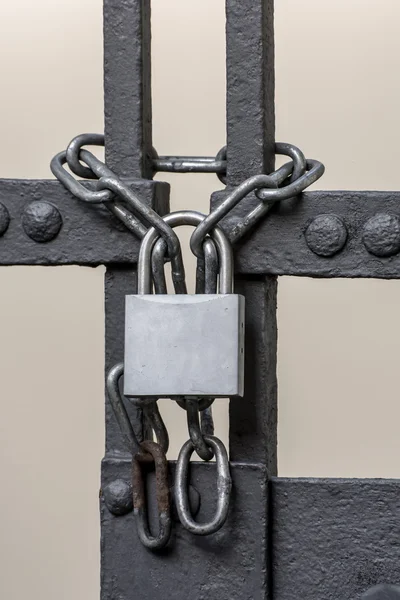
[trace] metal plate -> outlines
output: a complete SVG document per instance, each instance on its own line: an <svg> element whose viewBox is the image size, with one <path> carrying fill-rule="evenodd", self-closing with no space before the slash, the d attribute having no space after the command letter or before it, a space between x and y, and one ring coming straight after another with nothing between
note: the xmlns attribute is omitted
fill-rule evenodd
<svg viewBox="0 0 400 600"><path fill-rule="evenodd" d="M243 395L244 361L244 297L234 294L224 295L147 295L127 296L126 305L124 395L134 397L153 396L157 397L186 396L230 397Z"/></svg>
<svg viewBox="0 0 400 600"><path fill-rule="evenodd" d="M292 600L296 598L310 600L358 600L364 592L379 583L400 584L400 481L392 480L272 479L272 514L273 576L274 600Z"/></svg>
<svg viewBox="0 0 400 600"><path fill-rule="evenodd" d="M267 596L267 533L268 529L267 510L268 489L266 469L260 466L233 464L231 468L233 487L230 512L226 523L222 529L214 535L203 538L193 536L175 522L171 542L163 552L155 553L144 548L138 538L133 512L121 517L113 516L106 507L102 494L101 499L102 537L102 600L251 600L265 600ZM196 520L209 519L215 509L216 493L216 481L215 464L191 463L191 483L201 495L201 508ZM130 461L108 458L103 463L102 487L116 479L130 480ZM154 490L150 484L149 498L154 499ZM175 465L169 462L172 480ZM155 511L150 513L155 518Z"/></svg>

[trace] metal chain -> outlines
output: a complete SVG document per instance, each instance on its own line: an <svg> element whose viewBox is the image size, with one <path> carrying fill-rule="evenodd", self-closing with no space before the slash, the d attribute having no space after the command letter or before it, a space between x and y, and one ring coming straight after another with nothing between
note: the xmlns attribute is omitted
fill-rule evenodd
<svg viewBox="0 0 400 600"><path fill-rule="evenodd" d="M206 444L211 447L216 457L217 473L217 509L213 519L206 523L197 523L191 515L189 497L188 498L190 458L195 449L191 440L187 441L182 448L179 455L176 467L175 476L175 500L177 512L182 525L189 531L194 534L203 536L212 534L219 530L224 524L228 515L231 490L232 484L229 467L229 462L226 450L222 442L213 436L205 436Z"/></svg>
<svg viewBox="0 0 400 600"><path fill-rule="evenodd" d="M170 496L168 484L168 465L165 453L159 445L152 441L146 441L141 444L142 450L151 456L155 466L156 494L158 513L158 532L157 536L153 536L150 531L148 520L146 496L141 464L142 461L140 457L133 457L132 464L132 481L134 513L136 519L139 538L144 546L152 550L158 550L165 547L170 539L172 527L170 505Z"/></svg>
<svg viewBox="0 0 400 600"><path fill-rule="evenodd" d="M209 535L219 530L225 522L229 509L231 482L228 456L222 441L213 436L214 430L211 408L213 398L199 399L190 397L177 400L179 405L186 410L190 440L184 445L178 459L175 480L175 501L179 517L183 526L193 533L199 535ZM198 264L196 280L196 292L213 294L217 293L219 275L219 293L232 293L233 252L226 235L217 227L212 230L203 244L204 254ZM189 466L190 456L195 451L204 461L210 461L216 454L217 470L218 506L214 517L210 522L198 524L193 518L187 496L187 490L189 486ZM142 242L139 259L138 276L140 293L148 293L150 284L149 269L144 268L152 259L153 277L155 281L155 288L163 293L166 288L164 269L166 247L164 241L159 238L157 232L153 229L146 236ZM170 227L185 225L197 226L206 216L192 211L182 211L164 216Z"/></svg>
<svg viewBox="0 0 400 600"><path fill-rule="evenodd" d="M202 243L210 231L240 202L254 191L261 202L253 210L228 233L231 243L235 243L253 227L261 218L265 216L274 204L298 195L315 182L323 175L325 169L321 162L313 160L306 160L302 152L297 148L289 144L278 144L276 146L276 153L289 156L292 160L270 175L257 175L248 179L231 191L222 203L210 213L206 219L196 228L192 235L190 244L192 251L196 256L200 257L202 253Z"/></svg>
<svg viewBox="0 0 400 600"><path fill-rule="evenodd" d="M181 173L212 173L217 174L220 178L225 179L226 169L226 149L224 146L218 153L215 158L210 157L186 156L159 156L154 148L152 160L153 168L154 173L160 172Z"/></svg>
<svg viewBox="0 0 400 600"><path fill-rule="evenodd" d="M155 294L167 294L167 288L164 269L166 259L171 261L172 278L176 294L187 294L180 242L172 228L181 225L194 225L195 229L190 240L191 251L197 256L196 294L216 294L218 276L220 293L231 293L233 264L232 244L241 239L267 214L275 203L297 196L321 177L325 167L318 161L308 160L298 148L289 144L276 143L276 153L288 156L290 161L270 175L261 174L251 177L229 192L224 201L207 216L191 211L182 211L161 217L137 197L130 187L89 151L84 149L85 145L104 145L104 136L97 134L83 134L73 139L65 152L58 154L51 162L52 172L68 190L80 200L90 203L103 203L141 242L139 265L152 264L152 271L138 268L138 293L151 293L153 282ZM223 443L213 435L212 398L183 398L176 401L186 410L190 440L184 444L178 458L175 476L175 501L180 521L186 529L197 535L209 535L222 527L228 515L231 484L228 456ZM168 543L171 532L171 520L166 453L169 445L168 433L154 398L132 400L141 408L150 438L156 433L157 443L151 439L141 442L136 437L119 388L119 381L123 374L123 365L119 364L111 369L107 377L107 389L109 398L126 446L132 455L132 474L134 505L139 537L145 546L154 550L162 548ZM216 457L217 473L218 505L214 518L207 523L197 523L191 515L188 495L190 458L194 450L206 462ZM216 173L222 182L226 185L227 147L221 149L215 158L160 156L152 149L153 172L195 173ZM152 536L149 528L145 490L141 466L142 462L154 464L156 473L156 492L159 520L158 536ZM246 197L254 192L260 202L226 234L217 225ZM75 179L64 167L65 163L76 176L95 180L93 190Z"/></svg>
<svg viewBox="0 0 400 600"><path fill-rule="evenodd" d="M183 266L178 239L157 213L142 203L127 185L91 153L82 147L86 145L95 145L104 146L104 136L99 134L82 134L73 139L65 152L60 153L52 160L51 167L53 173L70 192L80 200L91 203L104 203L111 212L135 235L142 240L149 226L155 227L167 245L169 258L173 264L173 277L180 290L185 290ZM262 174L251 177L230 192L223 202L207 216L201 224L197 226L191 237L191 250L201 261L203 253L203 243L211 230L240 202L254 191L260 202L227 233L231 243L236 243L254 227L270 210L274 204L299 195L323 175L325 168L319 161L306 159L303 153L295 146L285 143L276 143L275 148L276 154L288 156L291 160L273 173L268 175ZM198 173L216 173L222 182L226 184L227 150L224 146L215 157L161 156L152 148L153 172ZM91 191L63 168L66 162L72 172L77 176L95 180L95 189ZM157 255L162 253L160 241L153 263L157 267Z"/></svg>
<svg viewBox="0 0 400 600"><path fill-rule="evenodd" d="M141 541L147 548L154 550L164 548L170 539L172 525L171 517L167 462L166 453L168 449L169 442L167 430L158 409L156 399L150 398L133 402L141 407L145 418L156 435L157 443L150 439L140 442L136 437L119 388L119 383L124 371L124 364L120 363L111 368L107 376L106 385L109 400L121 432L125 445L132 456L132 480L134 513L136 518L138 534ZM154 464L156 477L156 497L157 501L159 526L157 536L153 536L149 530L146 498L141 463L147 463Z"/></svg>
<svg viewBox="0 0 400 600"><path fill-rule="evenodd" d="M150 207L144 204L128 186L101 161L90 152L82 148L83 145L104 145L104 136L97 134L82 134L71 141L66 151L60 153L53 158L50 166L53 173L68 190L80 200L90 203L105 203L126 226L126 216L128 216L128 226L141 239L146 233L149 227L154 227L166 241L170 258L178 258L181 254L179 240L176 235L160 216ZM63 168L67 162L72 171L78 175L85 174L86 178L96 179L94 192L85 187ZM122 205L114 200L116 196L123 201ZM130 213L125 210L124 203L128 206ZM116 203L119 210L113 210ZM87 166L83 166L80 161L84 162Z"/></svg>
<svg viewBox="0 0 400 600"><path fill-rule="evenodd" d="M214 399L210 399L207 404L202 403L202 399L192 399L188 400L181 400L178 405L187 410L187 417L189 434L197 453L203 460L208 461L213 458L213 454L212 449L208 446L204 440L203 433L210 435L214 434L214 429L211 405ZM217 292L218 268L218 256L215 244L211 238L207 238L203 244L203 257L198 259L198 263L196 275L196 294L214 294ZM157 294L167 294L167 287L164 269L166 245L161 238L153 245L152 258L152 269L155 292ZM175 293L180 293L175 285Z"/></svg>
<svg viewBox="0 0 400 600"><path fill-rule="evenodd" d="M187 415L187 421L189 436L195 450L199 457L206 462L210 461L214 457L214 453L212 449L207 443L200 424L200 413L197 399L186 398L185 403L185 407ZM210 408L206 409L210 411Z"/></svg>

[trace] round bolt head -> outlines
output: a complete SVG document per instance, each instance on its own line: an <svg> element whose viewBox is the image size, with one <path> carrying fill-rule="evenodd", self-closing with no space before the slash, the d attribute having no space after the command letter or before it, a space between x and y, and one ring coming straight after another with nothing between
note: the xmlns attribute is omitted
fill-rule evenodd
<svg viewBox="0 0 400 600"><path fill-rule="evenodd" d="M348 234L346 226L343 220L335 214L322 214L313 219L308 226L305 232L305 238L308 246L314 253L322 257L330 257L341 251L345 245L347 240Z"/></svg>
<svg viewBox="0 0 400 600"><path fill-rule="evenodd" d="M33 240L39 243L44 243L53 240L58 234L62 226L62 217L56 206L44 201L36 201L29 204L25 209L22 216L22 223L25 233Z"/></svg>
<svg viewBox="0 0 400 600"><path fill-rule="evenodd" d="M121 479L117 479L109 483L102 491L105 503L109 511L116 516L121 516L133 511L133 495L131 483Z"/></svg>
<svg viewBox="0 0 400 600"><path fill-rule="evenodd" d="M368 220L364 226L363 235L363 242L368 252L378 257L388 257L397 254L400 250L400 219L396 215L382 213L376 215Z"/></svg>
<svg viewBox="0 0 400 600"><path fill-rule="evenodd" d="M0 237L4 235L4 234L7 230L9 226L10 220L10 216L8 210L4 204L0 203Z"/></svg>
<svg viewBox="0 0 400 600"><path fill-rule="evenodd" d="M369 590L362 596L362 600L400 600L400 587L393 585L384 584L380 584Z"/></svg>

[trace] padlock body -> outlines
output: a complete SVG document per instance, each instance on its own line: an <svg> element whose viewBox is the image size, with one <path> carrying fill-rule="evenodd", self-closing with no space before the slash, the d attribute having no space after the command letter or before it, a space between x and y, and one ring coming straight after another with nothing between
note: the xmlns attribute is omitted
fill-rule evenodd
<svg viewBox="0 0 400 600"><path fill-rule="evenodd" d="M135 295L126 297L124 394L129 397L154 396L158 398L180 396L223 397L243 396L244 372L244 316L245 300L243 296L233 294L217 295Z"/></svg>

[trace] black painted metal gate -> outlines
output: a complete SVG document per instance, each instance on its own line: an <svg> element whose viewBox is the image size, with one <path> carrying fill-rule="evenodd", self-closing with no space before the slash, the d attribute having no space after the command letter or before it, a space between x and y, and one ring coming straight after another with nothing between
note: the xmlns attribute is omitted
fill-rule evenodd
<svg viewBox="0 0 400 600"><path fill-rule="evenodd" d="M236 289L246 297L246 342L245 399L230 401L230 456L234 490L229 517L224 529L209 538L195 539L175 522L172 544L156 555L143 547L136 536L132 512L120 517L111 514L101 497L102 539L102 600L186 599L207 600L295 600L355 600L376 584L400 584L400 483L387 480L277 479L276 318L277 275L395 278L400 277L400 243L399 192L316 192L276 204L255 231L238 244L236 255ZM138 256L139 244L104 207L80 203L56 181L0 181L0 264L106 265L106 370L123 358L124 297L131 292ZM107 165L136 191L145 202L161 214L168 212L169 185L153 181L150 78L150 0L104 0L105 69L105 144ZM273 0L227 0L227 191L252 176L273 171L275 154ZM103 462L102 489L116 479L130 480L130 457L126 454L114 417L106 403L106 454ZM206 517L215 497L215 464L195 464L191 481L205 500L201 509ZM260 201L252 194L221 223L227 230ZM219 206L228 192L215 193L211 206ZM129 405L129 416L138 426L139 410Z"/></svg>

